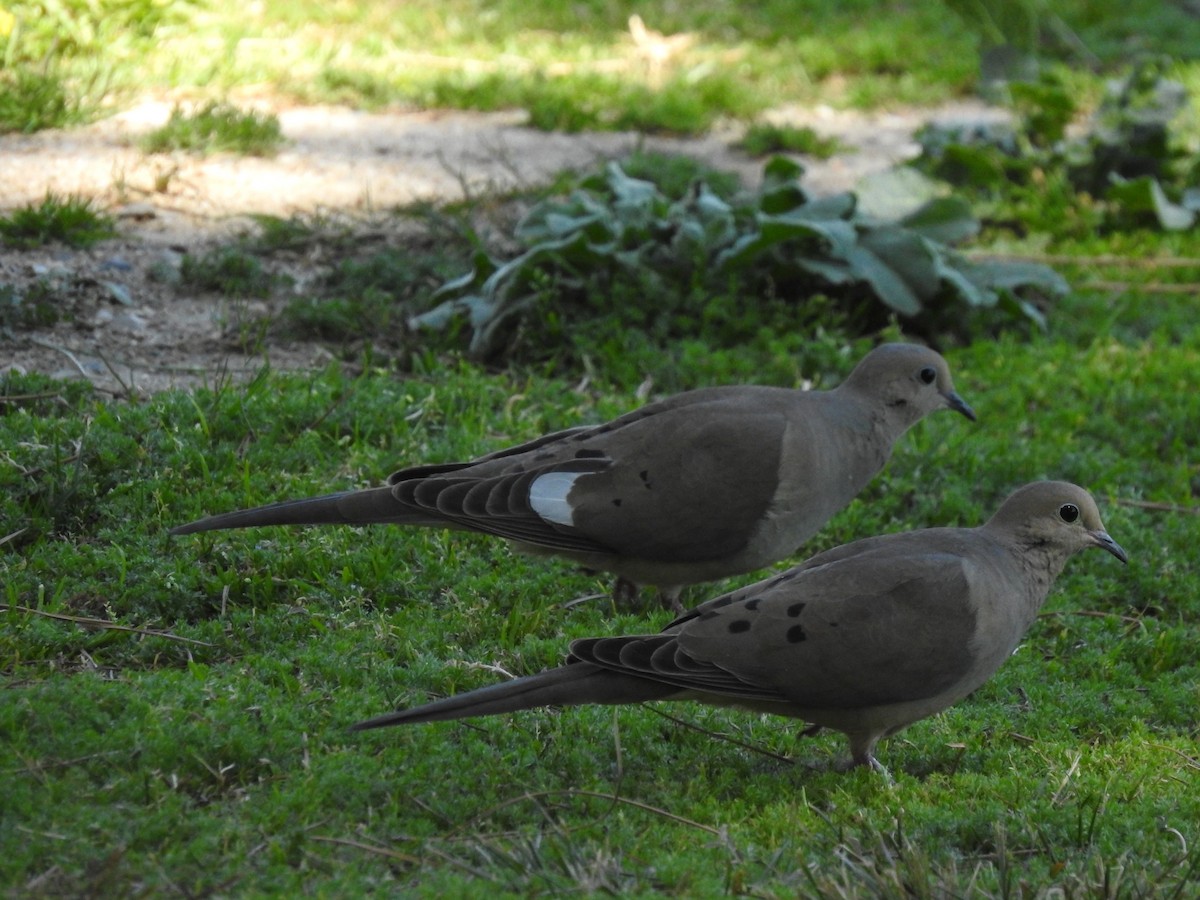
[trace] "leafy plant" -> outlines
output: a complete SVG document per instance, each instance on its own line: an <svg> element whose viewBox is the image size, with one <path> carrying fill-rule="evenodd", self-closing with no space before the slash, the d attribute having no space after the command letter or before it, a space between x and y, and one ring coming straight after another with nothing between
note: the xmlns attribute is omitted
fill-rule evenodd
<svg viewBox="0 0 1200 900"><path fill-rule="evenodd" d="M49 191L40 203L24 205L6 216L0 216L0 240L13 246L27 248L43 245L56 240L77 247L85 247L116 235L114 220L109 216L96 210L91 199L73 195L59 195Z"/></svg>
<svg viewBox="0 0 1200 900"><path fill-rule="evenodd" d="M962 128L927 127L918 136L924 151L917 165L958 185L971 185L1010 195L1028 188L1042 196L1047 181L1059 174L1068 187L1082 198L1104 198L1103 216L1110 226L1152 223L1171 231L1193 227L1200 207L1200 193L1185 185L1197 161L1177 148L1171 125L1189 100L1184 85L1165 76L1165 60L1140 63L1127 77L1109 82L1102 102L1079 137L1066 137L1066 126L1078 111L1068 88L1055 75L1043 75L1037 82L1012 84L1011 99L1019 118L1016 126Z"/></svg>
<svg viewBox="0 0 1200 900"><path fill-rule="evenodd" d="M179 150L202 153L229 152L245 155L260 156L272 156L284 142L278 117L272 114L243 110L226 102L210 101L192 112L186 112L178 105L174 107L167 122L145 136L141 142L142 149L149 153L163 153Z"/></svg>
<svg viewBox="0 0 1200 900"><path fill-rule="evenodd" d="M569 319L595 314L612 296L624 297L630 306L617 314L640 319L640 327L664 328L655 308L671 319L681 314L701 320L713 295L784 299L801 308L817 294L833 298L863 328L877 328L893 315L942 334L958 330L974 311L999 309L1007 319L1043 324L1032 296L1064 293L1067 285L1056 273L1042 266L967 262L946 246L973 235L979 227L962 201L947 197L932 200L897 221L879 221L857 213L857 197L850 192L813 200L800 185L801 166L780 157L768 162L760 191L733 202L722 198L699 179L681 196L671 197L651 181L633 178L614 162L601 174L586 178L567 199L550 199L534 206L516 228L515 236L525 250L507 261L478 251L471 271L444 284L433 296L440 304L410 321L414 328L444 329L463 318L471 325L470 355L484 359L499 354L514 323L536 307L541 315Z"/></svg>

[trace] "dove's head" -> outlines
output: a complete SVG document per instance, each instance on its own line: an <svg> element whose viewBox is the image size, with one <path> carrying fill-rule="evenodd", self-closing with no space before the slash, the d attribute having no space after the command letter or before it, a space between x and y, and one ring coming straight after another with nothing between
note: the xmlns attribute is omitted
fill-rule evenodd
<svg viewBox="0 0 1200 900"><path fill-rule="evenodd" d="M940 409L952 409L974 422L976 416L973 409L956 393L948 365L942 356L929 348L916 344L890 343L877 347L861 360L844 383L847 388L871 398L872 402L882 404L886 417L905 429L928 414Z"/></svg>
<svg viewBox="0 0 1200 900"><path fill-rule="evenodd" d="M1098 547L1112 554L1124 563L1128 561L1127 552L1106 532L1096 502L1086 490L1069 482L1045 481L1028 484L1018 489L1009 496L986 525L1009 532L1022 546L1050 548L1059 552L1063 558L1090 547Z"/></svg>

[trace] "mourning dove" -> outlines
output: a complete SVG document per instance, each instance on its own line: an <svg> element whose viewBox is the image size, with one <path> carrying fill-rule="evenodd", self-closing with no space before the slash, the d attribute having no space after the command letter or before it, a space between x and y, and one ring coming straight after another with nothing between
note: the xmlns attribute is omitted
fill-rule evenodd
<svg viewBox="0 0 1200 900"><path fill-rule="evenodd" d="M1015 491L984 526L973 528L933 528L863 539L819 554L791 570L700 605L655 634L572 641L567 665L358 723L353 730L503 713L546 705L623 704L652 700L692 700L800 718L818 727L840 730L850 740L851 764L883 769L873 756L877 741L952 705L982 685L1012 653L1035 618L1054 580L1073 553L1096 546L1127 562L1126 552L1106 533L1095 502L1085 490L1073 484L1049 481L1030 484Z"/></svg>
<svg viewBox="0 0 1200 900"><path fill-rule="evenodd" d="M947 364L937 352L915 344L885 344L869 352L841 385L829 391L807 391L765 386L723 386L690 391L648 405L605 424L560 431L471 461L413 467L392 474L386 486L290 501L210 517L172 529L171 534L266 525L353 524L385 523L471 530L508 538L521 551L569 558L590 569L615 573L624 584L654 584L679 612L679 587L757 570L790 555L858 494L886 463L896 440L928 413L948 407L974 421L976 415L955 391Z"/></svg>

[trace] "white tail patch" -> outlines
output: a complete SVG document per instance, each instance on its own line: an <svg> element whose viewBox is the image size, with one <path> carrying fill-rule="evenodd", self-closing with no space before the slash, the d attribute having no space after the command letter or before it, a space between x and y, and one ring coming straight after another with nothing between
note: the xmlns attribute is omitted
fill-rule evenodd
<svg viewBox="0 0 1200 900"><path fill-rule="evenodd" d="M578 478L589 473L583 472L551 472L539 476L531 483L529 491L529 501L534 512L546 521L561 525L574 526L573 509L568 501L568 496Z"/></svg>

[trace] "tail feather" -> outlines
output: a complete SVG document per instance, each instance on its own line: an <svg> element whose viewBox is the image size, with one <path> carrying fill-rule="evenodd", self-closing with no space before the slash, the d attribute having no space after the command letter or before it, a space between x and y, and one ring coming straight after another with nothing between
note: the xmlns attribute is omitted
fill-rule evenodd
<svg viewBox="0 0 1200 900"><path fill-rule="evenodd" d="M215 515L170 529L171 535L184 535L204 531L250 527L287 525L368 524L447 525L424 512L417 512L399 503L394 497L390 486L364 490L343 492L277 503Z"/></svg>
<svg viewBox="0 0 1200 900"><path fill-rule="evenodd" d="M537 674L489 686L409 709L392 712L353 725L350 730L357 731L397 725L448 720L505 713L544 706L567 706L589 704L625 704L666 698L680 692L680 688L644 678L611 671L581 663L564 666Z"/></svg>

